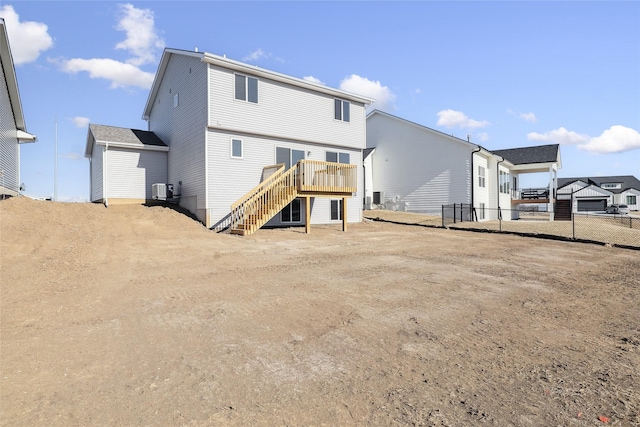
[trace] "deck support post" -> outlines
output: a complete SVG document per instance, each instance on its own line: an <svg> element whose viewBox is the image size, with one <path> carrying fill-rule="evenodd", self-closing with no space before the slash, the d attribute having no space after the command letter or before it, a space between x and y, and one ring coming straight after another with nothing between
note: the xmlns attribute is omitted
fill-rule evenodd
<svg viewBox="0 0 640 427"><path fill-rule="evenodd" d="M343 196L342 201L342 213L341 211L342 217L342 231L345 232L347 231L347 198Z"/></svg>
<svg viewBox="0 0 640 427"><path fill-rule="evenodd" d="M310 219L311 213L310 215L311 207L310 201L311 197L306 195L305 200L305 230L306 234L310 234L311 230L310 223Z"/></svg>

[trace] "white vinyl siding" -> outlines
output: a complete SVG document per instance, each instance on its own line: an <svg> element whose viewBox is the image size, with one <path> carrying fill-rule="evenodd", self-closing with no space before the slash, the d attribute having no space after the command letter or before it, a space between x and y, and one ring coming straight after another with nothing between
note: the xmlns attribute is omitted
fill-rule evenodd
<svg viewBox="0 0 640 427"><path fill-rule="evenodd" d="M90 171L90 201L101 201L103 198L103 182L104 178L103 169L103 157L104 147L94 144L91 156Z"/></svg>
<svg viewBox="0 0 640 427"><path fill-rule="evenodd" d="M4 193L13 194L19 192L19 161L19 146L17 138L17 131L14 119L12 107L9 98L5 75L2 67L0 65L0 127L0 188L0 194Z"/></svg>
<svg viewBox="0 0 640 427"><path fill-rule="evenodd" d="M107 186L108 198L115 198L120 199L127 198L152 200L152 183L167 183L167 152L141 151L108 147L107 153Z"/></svg>
<svg viewBox="0 0 640 427"><path fill-rule="evenodd" d="M181 205L186 206L196 214L200 220L204 221L206 176L205 165L205 148L207 117L207 65L201 62L199 58L174 54L170 58L149 116L149 129L171 148L168 153L168 172L167 183L173 184L176 192L181 191ZM178 108L173 108L174 94L180 95ZM228 138L225 145L228 160Z"/></svg>
<svg viewBox="0 0 640 427"><path fill-rule="evenodd" d="M488 219L488 213L487 208L491 207L490 200L491 176L489 168L489 161L486 155L479 153L475 153L473 161L476 172L476 178L474 184L474 206L478 211L483 208L484 208L485 215L481 218L479 211L478 213L478 219ZM480 178L479 171L480 169L484 170L484 179L482 179L484 185L480 187Z"/></svg>
<svg viewBox="0 0 640 427"><path fill-rule="evenodd" d="M365 120L364 105L350 102L350 125L334 120L334 97L299 87L263 78L259 78L259 104L237 101L234 94L235 86L235 72L213 65L209 65L210 86L209 91L210 108L209 117L209 126L213 129L217 128L233 131L239 130L257 135L271 136L281 139L304 141L320 144L328 144L348 148L363 149L365 145Z"/></svg>
<svg viewBox="0 0 640 427"><path fill-rule="evenodd" d="M371 191L383 191L387 202L398 202L398 208L408 211L440 215L443 204L458 203L470 203L471 195L471 153L477 147L447 135L386 115L373 113L367 120L367 147L375 147L376 151L372 156L373 181Z"/></svg>
<svg viewBox="0 0 640 427"><path fill-rule="evenodd" d="M210 131L208 135L207 145L208 149L207 155L209 176L208 189L208 198L211 202L209 209L212 225L216 224L229 214L231 205L255 186L259 184L264 166L276 164L276 147L288 148L294 150L300 150L306 152L306 159L324 161L326 147L289 141L281 141L247 135L242 135L243 147L243 160L238 168L239 162L229 160L229 135L225 133ZM311 224L326 224L331 222L330 215L330 199L319 197L312 200ZM362 210L362 192L363 184L361 167L358 171L358 193L353 197L347 198L348 222L360 222ZM362 159L360 150L341 150L349 154L351 164L362 165ZM282 222L279 214L268 223L269 226L290 225ZM305 217L304 200L301 201L301 217L303 223Z"/></svg>

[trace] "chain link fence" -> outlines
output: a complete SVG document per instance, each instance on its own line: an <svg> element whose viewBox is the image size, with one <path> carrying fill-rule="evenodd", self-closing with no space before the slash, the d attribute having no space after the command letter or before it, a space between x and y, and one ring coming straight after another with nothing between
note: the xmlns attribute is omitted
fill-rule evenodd
<svg viewBox="0 0 640 427"><path fill-rule="evenodd" d="M483 231L501 232L534 237L592 242L636 249L640 249L640 215L618 215L588 212L582 213L571 213L571 220L551 220L551 212L529 210L485 209L481 213L467 205L456 205L444 205L442 209L442 227Z"/></svg>

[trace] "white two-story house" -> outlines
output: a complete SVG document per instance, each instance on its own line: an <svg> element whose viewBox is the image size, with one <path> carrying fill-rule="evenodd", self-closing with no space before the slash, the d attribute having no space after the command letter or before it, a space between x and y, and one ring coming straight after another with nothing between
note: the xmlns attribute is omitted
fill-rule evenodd
<svg viewBox="0 0 640 427"><path fill-rule="evenodd" d="M362 152L366 143L365 107L373 101L363 97L209 53L165 49L143 113L149 131L166 145L166 182L173 185L176 199L210 228L231 227L241 234L247 234L262 226L296 225L341 222L360 222L362 215ZM96 144L90 128L85 155L92 160L96 146L104 153L107 143ZM92 185L116 179L105 173L92 174ZM140 179L129 186L143 188L147 198L153 182ZM135 158L145 145L142 141L133 141L129 148ZM164 153L165 147L146 145L146 152ZM92 197L92 201L103 201L104 195Z"/></svg>
<svg viewBox="0 0 640 427"><path fill-rule="evenodd" d="M365 199L367 208L388 208L440 216L444 205L465 204L473 209L475 218L480 221L501 218L507 220L518 218L518 205L524 203L549 205L549 212L553 213L554 196L557 182L557 171L561 166L559 145L548 145L491 151L479 145L375 109L367 117L367 144L365 164ZM518 180L523 173L549 173L549 187L540 189L521 189Z"/></svg>

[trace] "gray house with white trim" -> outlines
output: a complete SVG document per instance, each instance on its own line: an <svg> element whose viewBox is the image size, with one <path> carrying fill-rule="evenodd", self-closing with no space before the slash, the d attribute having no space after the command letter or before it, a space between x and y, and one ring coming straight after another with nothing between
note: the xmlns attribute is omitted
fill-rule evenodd
<svg viewBox="0 0 640 427"><path fill-rule="evenodd" d="M21 192L20 171L20 144L37 141L35 136L27 132L19 91L17 79L4 19L0 18L0 130L0 197L17 195Z"/></svg>

